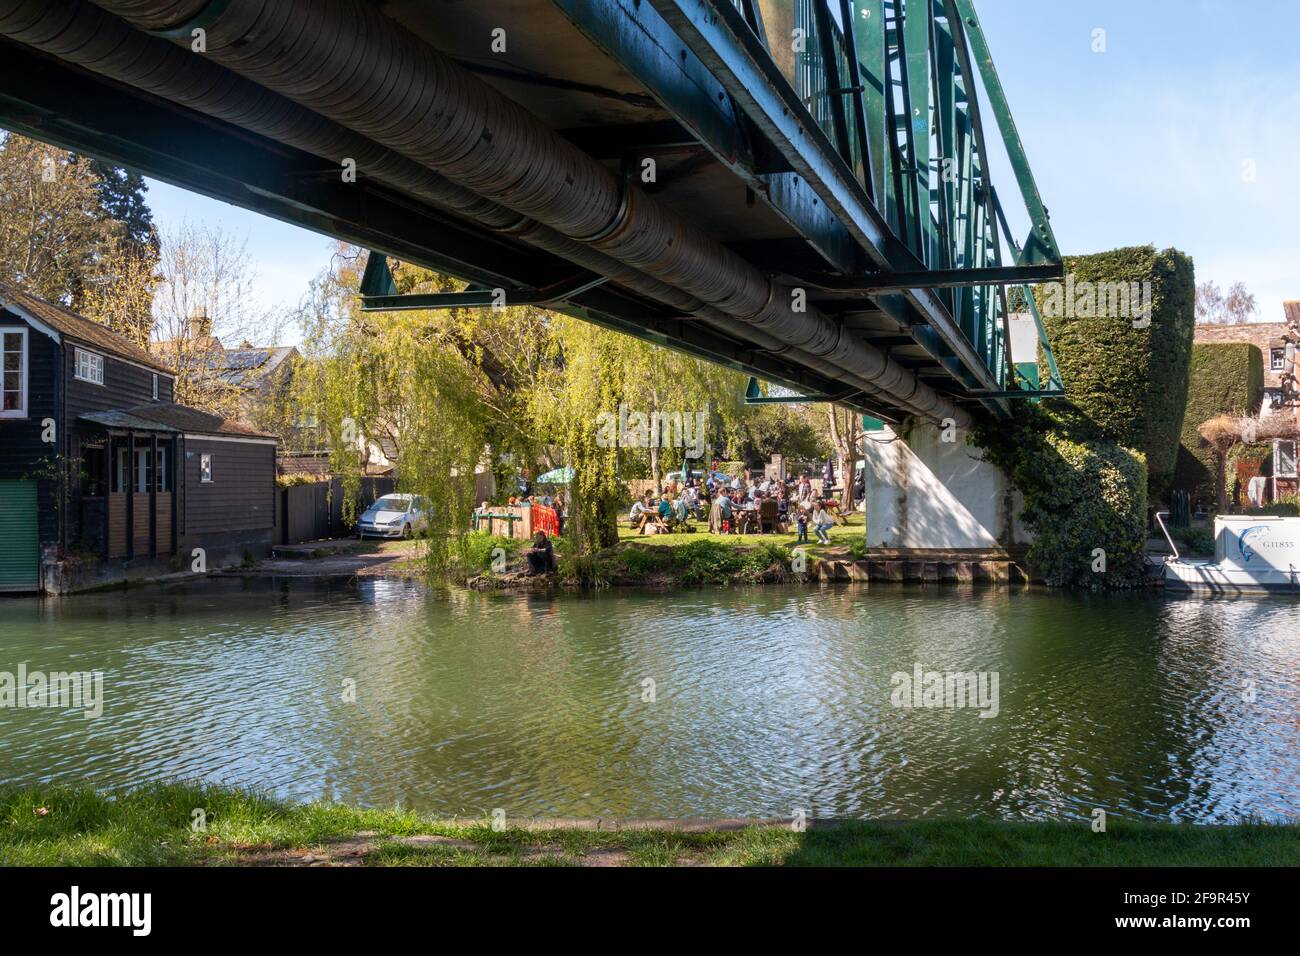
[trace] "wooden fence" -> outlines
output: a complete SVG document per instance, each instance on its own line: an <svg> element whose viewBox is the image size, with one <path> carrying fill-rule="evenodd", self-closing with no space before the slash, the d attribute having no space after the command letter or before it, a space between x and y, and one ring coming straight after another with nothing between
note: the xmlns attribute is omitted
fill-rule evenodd
<svg viewBox="0 0 1300 956"><path fill-rule="evenodd" d="M280 488L276 518L275 543L285 545L350 535L356 525L345 516L344 504L346 497L343 480L339 477L317 482ZM353 516L359 516L363 510L379 498L394 491L394 479L387 477L368 477L362 479Z"/></svg>

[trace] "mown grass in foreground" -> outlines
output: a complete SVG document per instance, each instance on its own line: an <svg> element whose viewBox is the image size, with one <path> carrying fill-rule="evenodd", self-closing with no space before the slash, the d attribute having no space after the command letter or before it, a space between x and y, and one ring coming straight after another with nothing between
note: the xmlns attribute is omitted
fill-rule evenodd
<svg viewBox="0 0 1300 956"><path fill-rule="evenodd" d="M345 862L335 857L340 847L360 848L349 861L392 866L612 865L623 866L722 865L981 866L1300 866L1300 825L1246 824L1222 827L1131 823L1111 818L1106 834L1093 833L1087 823L1012 823L972 820L816 825L799 834L785 826L757 826L739 830L684 832L673 830L509 829L495 833L486 822L434 820L409 811L360 809L329 803L291 804L245 790L182 784L162 784L113 793L63 786L33 786L0 790L0 866L294 864L310 852L318 862ZM196 810L203 810L206 829L192 829Z"/></svg>

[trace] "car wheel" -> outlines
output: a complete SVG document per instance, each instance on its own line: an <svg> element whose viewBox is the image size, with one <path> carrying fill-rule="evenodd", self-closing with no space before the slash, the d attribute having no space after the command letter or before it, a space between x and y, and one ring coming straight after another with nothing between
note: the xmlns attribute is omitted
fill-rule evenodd
<svg viewBox="0 0 1300 956"><path fill-rule="evenodd" d="M402 540L408 540L412 538L412 528L409 523L404 525L401 534Z"/></svg>

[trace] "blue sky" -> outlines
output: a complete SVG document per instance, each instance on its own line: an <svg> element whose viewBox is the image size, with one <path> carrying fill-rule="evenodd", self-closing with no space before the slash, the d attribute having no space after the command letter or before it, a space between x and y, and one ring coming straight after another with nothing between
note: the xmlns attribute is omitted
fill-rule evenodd
<svg viewBox="0 0 1300 956"><path fill-rule="evenodd" d="M1298 8L1293 0L975 0L1019 130L1063 253L1087 253L1135 243L1177 247L1195 258L1197 280L1214 279L1223 287L1241 279L1258 298L1260 320L1281 321L1281 301L1300 297L1300 72L1290 27ZM332 243L325 237L152 181L148 200L164 230L182 219L218 223L246 239L258 264L257 305L296 307L312 277L328 264ZM1096 29L1105 30L1105 52L1093 52ZM1005 203L1012 185L1004 174L998 180Z"/></svg>

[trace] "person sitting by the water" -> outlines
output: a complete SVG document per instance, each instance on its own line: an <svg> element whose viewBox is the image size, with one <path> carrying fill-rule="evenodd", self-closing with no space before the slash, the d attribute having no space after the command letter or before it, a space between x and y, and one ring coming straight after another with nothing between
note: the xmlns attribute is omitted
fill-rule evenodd
<svg viewBox="0 0 1300 956"><path fill-rule="evenodd" d="M549 574L555 571L555 561L553 547L549 538L544 532L538 531L535 535L532 547L525 552L529 567L529 575Z"/></svg>

